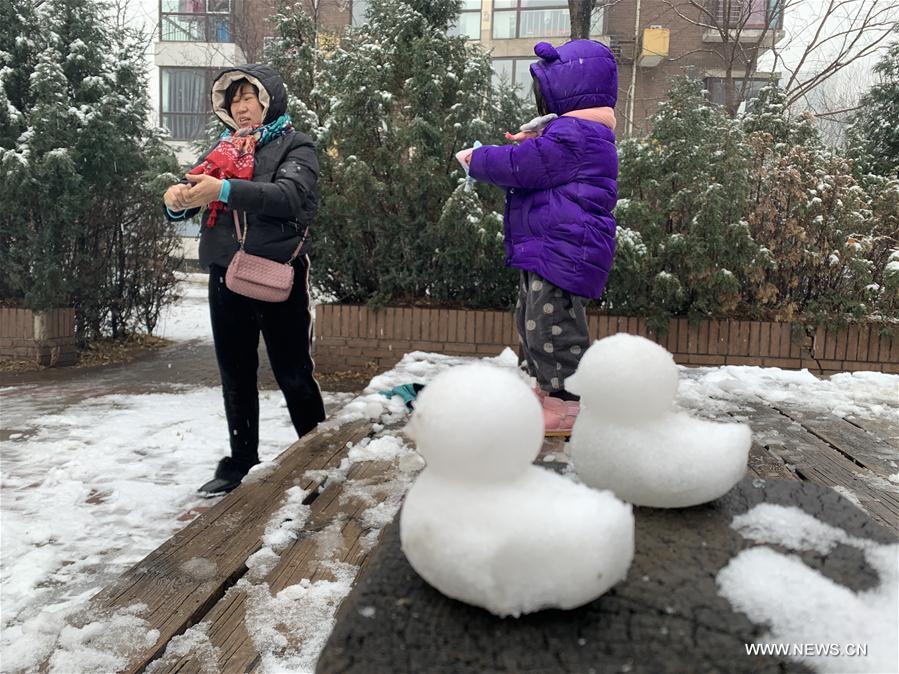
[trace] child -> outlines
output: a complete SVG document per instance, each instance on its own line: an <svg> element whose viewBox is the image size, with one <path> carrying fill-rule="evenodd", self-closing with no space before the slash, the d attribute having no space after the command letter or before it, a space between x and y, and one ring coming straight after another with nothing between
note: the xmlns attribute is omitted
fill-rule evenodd
<svg viewBox="0 0 899 674"><path fill-rule="evenodd" d="M516 324L530 375L536 379L543 408L546 435L568 436L579 410L578 397L564 390L564 380L575 372L580 358L589 345L585 302L601 295L610 270L615 248L615 222L612 214L617 198L617 160L614 109L617 97L617 66L610 48L592 40L575 40L557 48L547 43L538 43L534 50L540 60L530 66L540 118L521 128L523 132L506 138L522 142L516 146L485 146L459 153L471 177L506 188L505 231L506 265L520 269Z"/></svg>

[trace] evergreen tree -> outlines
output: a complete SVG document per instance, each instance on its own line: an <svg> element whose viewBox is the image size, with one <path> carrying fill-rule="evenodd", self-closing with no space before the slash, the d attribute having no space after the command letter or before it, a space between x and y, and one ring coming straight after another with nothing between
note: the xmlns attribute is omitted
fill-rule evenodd
<svg viewBox="0 0 899 674"><path fill-rule="evenodd" d="M117 336L135 328L139 321L146 327L147 303L158 305L172 292L174 232L159 225L160 174L177 169L172 156L148 122L149 109L140 39L125 29L110 29L103 5L95 0L48 0L36 8L26 0L14 0L2 10L11 21L0 25L0 57L4 62L2 90L9 112L0 122L0 199L7 206L0 214L0 290L5 298L35 309L75 305L81 339L110 334ZM158 292L148 294L134 288L146 266L154 270ZM147 236L157 244L146 249Z"/></svg>
<svg viewBox="0 0 899 674"><path fill-rule="evenodd" d="M502 193L488 186L477 186L477 198L457 195L447 204L464 175L453 154L476 141L500 142L503 131L516 127L527 113L513 90L492 88L489 56L459 37L448 37L447 28L459 13L459 0L373 0L366 25L348 29L340 46L317 62L316 79L305 106L320 122L312 131L320 147L322 201L316 231L315 284L343 301L441 301L483 303L485 282L475 278L469 265L450 251L467 250L473 257L488 260L482 267L503 280L491 279L486 285L504 287L502 304L509 303L514 292L514 276L503 269L503 257L496 240L501 228L496 213L502 209ZM309 85L305 70L288 70L288 78L298 92ZM299 58L309 39L304 38L294 49ZM451 224L446 219L450 213L461 220Z"/></svg>
<svg viewBox="0 0 899 674"><path fill-rule="evenodd" d="M860 109L847 133L847 151L856 162L857 175L899 176L899 42L894 42L873 69L880 79L860 100Z"/></svg>

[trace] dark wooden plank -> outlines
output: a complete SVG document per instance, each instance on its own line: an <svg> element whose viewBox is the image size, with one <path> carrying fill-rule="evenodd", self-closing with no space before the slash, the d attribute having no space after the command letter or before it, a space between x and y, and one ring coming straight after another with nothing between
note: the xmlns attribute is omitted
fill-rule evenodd
<svg viewBox="0 0 899 674"><path fill-rule="evenodd" d="M774 479L799 480L799 477L787 467L783 461L777 457L769 453L765 447L757 441L753 441L749 454L748 467L750 474L754 475L763 479Z"/></svg>
<svg viewBox="0 0 899 674"><path fill-rule="evenodd" d="M852 535L887 544L896 538L832 490L807 482L747 478L721 499L687 510L636 508L636 554L626 579L600 598L583 607L568 611L549 610L515 619L499 619L486 611L449 599L430 587L413 571L400 550L396 521L387 531L353 592L343 603L334 629L318 661L317 674L388 672L442 672L460 674L507 672L625 672L653 674L693 672L773 673L808 671L801 665L773 657L747 656L744 644L761 642L769 627L753 624L719 595L715 576L738 552L756 545L729 527L734 517L761 503L792 505ZM861 550L841 545L827 555L800 553L803 563L857 592L878 584L877 573L866 564ZM785 601L804 602L808 599L799 590ZM363 606L377 617L371 620L359 614Z"/></svg>
<svg viewBox="0 0 899 674"><path fill-rule="evenodd" d="M857 497L862 507L877 521L895 531L899 531L899 490L895 490L871 471L846 458L829 444L809 432L800 424L761 402L747 404L752 409L750 424L755 432L760 432L765 439L763 444L768 452L782 461L801 478L829 487L841 487L847 489Z"/></svg>
<svg viewBox="0 0 899 674"><path fill-rule="evenodd" d="M154 644L135 652L123 672L139 672L163 651L171 638L181 633L204 616L245 571L245 560L260 547L260 538L272 514L279 508L286 490L296 484L307 490L315 490L320 481L304 477L306 471L336 466L347 453L347 442L356 442L369 435L370 423L362 419L335 430L324 427L305 436L279 456L277 469L266 477L242 485L167 541L128 571L113 585L94 596L83 615L89 621L93 612L125 607L142 602L148 609L139 616L147 621L147 630L159 629L159 637ZM185 564L196 559L206 560L214 571L208 578L185 572Z"/></svg>
<svg viewBox="0 0 899 674"><path fill-rule="evenodd" d="M783 405L772 405L783 415L799 423L812 434L829 444L846 457L858 464L885 478L899 471L896 467L896 463L899 459L899 450L882 441L840 417L831 414L811 413Z"/></svg>
<svg viewBox="0 0 899 674"><path fill-rule="evenodd" d="M372 461L353 464L348 471L345 480L330 482L312 504L300 538L280 553L280 559L275 567L262 578L248 578L255 584L266 583L272 596L285 588L307 579L313 582L324 579L335 580L327 564L331 562L341 562L360 568L372 545L362 539L372 530L363 521L365 510L386 498L386 476L393 466L392 462ZM226 673L254 671L261 666L262 660L246 628L246 592L238 586L229 592L203 617L210 645L216 649L215 670ZM201 653L189 653L180 657L167 653L151 664L154 674L194 671L201 671L210 664L205 650ZM291 651L299 650L302 635L286 633L285 637ZM361 497L359 487L374 487L367 492L371 498ZM378 483L385 484L385 490L377 490Z"/></svg>
<svg viewBox="0 0 899 674"><path fill-rule="evenodd" d="M876 438L879 442L887 444L899 453L899 417L898 415L896 423L891 423L887 420L883 419L870 419L851 415L844 418L850 423L864 430ZM899 459L897 461L894 472L899 471Z"/></svg>

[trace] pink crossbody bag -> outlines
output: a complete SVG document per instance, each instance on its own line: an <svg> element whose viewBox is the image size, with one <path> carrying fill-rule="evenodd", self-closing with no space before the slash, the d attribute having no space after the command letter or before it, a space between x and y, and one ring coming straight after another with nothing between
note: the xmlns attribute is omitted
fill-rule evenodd
<svg viewBox="0 0 899 674"><path fill-rule="evenodd" d="M240 247L229 264L225 279L226 286L232 291L250 298L268 302L283 302L289 297L294 279L294 269L292 265L308 235L308 227L288 261L283 263L247 253L244 249L245 240L248 232L248 224L244 214L244 232L241 232L238 216L234 211L235 230Z"/></svg>

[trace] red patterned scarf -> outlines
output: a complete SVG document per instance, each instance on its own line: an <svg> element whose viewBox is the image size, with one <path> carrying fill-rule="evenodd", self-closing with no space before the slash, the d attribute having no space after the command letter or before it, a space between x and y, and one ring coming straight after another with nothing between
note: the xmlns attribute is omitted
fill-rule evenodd
<svg viewBox="0 0 899 674"><path fill-rule="evenodd" d="M225 132L217 145L207 156L203 162L191 170L189 174L206 174L219 179L233 178L247 180L252 180L255 164L255 152L258 147L292 130L292 125L289 116L285 114L270 124L251 129L239 129L231 133ZM216 200L210 204L207 224L210 228L214 226L218 213L226 206L223 202Z"/></svg>

